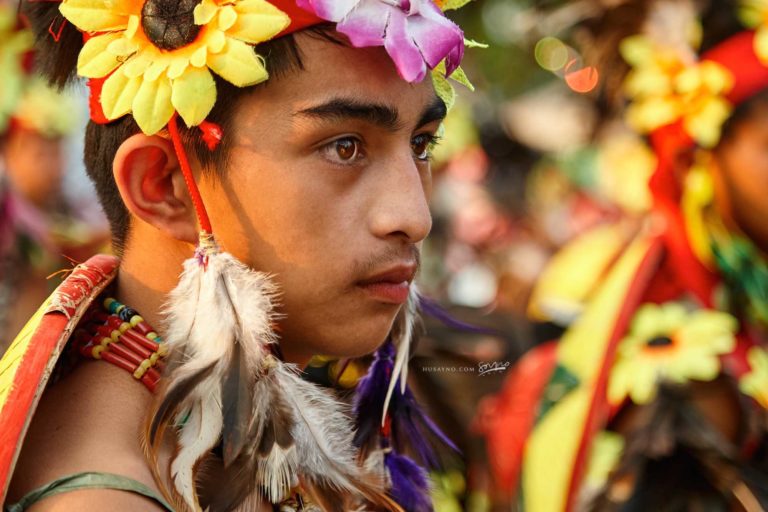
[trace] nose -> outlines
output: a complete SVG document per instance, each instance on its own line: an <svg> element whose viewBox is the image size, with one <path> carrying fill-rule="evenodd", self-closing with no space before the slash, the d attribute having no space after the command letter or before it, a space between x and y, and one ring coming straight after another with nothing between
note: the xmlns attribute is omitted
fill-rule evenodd
<svg viewBox="0 0 768 512"><path fill-rule="evenodd" d="M371 232L379 238L400 238L410 243L418 243L428 236L432 226L432 219L428 204L431 187L431 178L429 170L424 166L417 165L411 153L408 153L387 163L380 172L375 173L377 182L375 199L369 211L369 221Z"/></svg>

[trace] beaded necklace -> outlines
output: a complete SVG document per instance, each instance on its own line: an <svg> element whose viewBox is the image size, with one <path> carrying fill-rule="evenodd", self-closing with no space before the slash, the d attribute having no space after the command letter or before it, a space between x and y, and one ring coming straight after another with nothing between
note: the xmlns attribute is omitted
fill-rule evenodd
<svg viewBox="0 0 768 512"><path fill-rule="evenodd" d="M91 321L87 323L75 333L76 348L82 356L91 359L104 360L129 372L137 380L141 381L151 392L155 392L163 367L162 359L168 352L161 338L151 326L134 310L112 298L108 298L103 301L102 308L94 312Z"/></svg>

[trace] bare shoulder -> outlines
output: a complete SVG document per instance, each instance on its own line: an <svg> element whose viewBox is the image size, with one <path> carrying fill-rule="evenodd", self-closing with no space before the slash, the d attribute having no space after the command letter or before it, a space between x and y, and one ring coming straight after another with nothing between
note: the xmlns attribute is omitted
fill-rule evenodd
<svg viewBox="0 0 768 512"><path fill-rule="evenodd" d="M146 389L132 379L131 375L107 364L86 362L72 374L46 391L33 418L14 471L8 497L8 503L14 503L31 491L67 476L87 472L114 474L134 480L157 492L157 488L141 446L141 433L146 413L150 408L152 397ZM41 501L29 510L118 510L161 510L156 504L138 494L115 490L80 490L56 495Z"/></svg>
<svg viewBox="0 0 768 512"><path fill-rule="evenodd" d="M38 502L25 510L29 512L69 512L73 511L86 512L101 512L105 511L116 512L153 512L166 511L163 507L152 500L141 495L129 492L114 490L79 490L52 496Z"/></svg>

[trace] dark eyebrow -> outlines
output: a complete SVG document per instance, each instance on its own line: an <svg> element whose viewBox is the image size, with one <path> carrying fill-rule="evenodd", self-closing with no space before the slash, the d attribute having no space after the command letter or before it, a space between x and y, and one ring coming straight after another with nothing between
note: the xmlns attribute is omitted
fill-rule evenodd
<svg viewBox="0 0 768 512"><path fill-rule="evenodd" d="M435 97L432 102L427 107L424 111L416 127L420 128L435 121L442 121L447 116L447 107L441 98Z"/></svg>
<svg viewBox="0 0 768 512"><path fill-rule="evenodd" d="M335 98L325 103L298 111L294 115L323 119L329 119L338 121L350 119L355 119L364 121L381 127L391 131L396 131L400 126L399 114L395 108L386 105L371 103L365 103L349 99Z"/></svg>

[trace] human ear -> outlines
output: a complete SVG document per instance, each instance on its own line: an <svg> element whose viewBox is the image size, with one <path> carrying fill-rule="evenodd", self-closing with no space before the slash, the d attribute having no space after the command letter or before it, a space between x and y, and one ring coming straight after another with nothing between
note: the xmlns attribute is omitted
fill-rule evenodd
<svg viewBox="0 0 768 512"><path fill-rule="evenodd" d="M193 206L171 141L157 135L151 136L140 133L132 136L123 142L116 153L113 163L114 178L124 203L132 215L177 240L194 244L197 240L198 230Z"/></svg>

